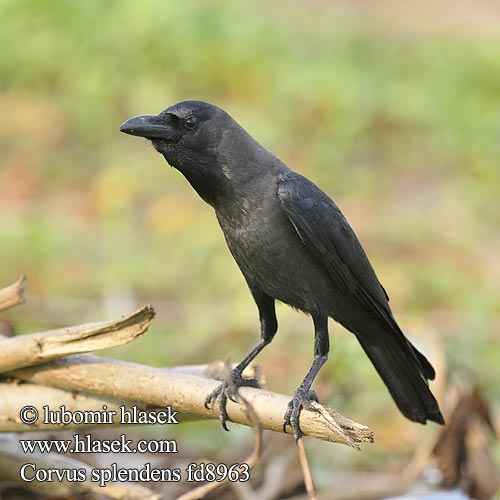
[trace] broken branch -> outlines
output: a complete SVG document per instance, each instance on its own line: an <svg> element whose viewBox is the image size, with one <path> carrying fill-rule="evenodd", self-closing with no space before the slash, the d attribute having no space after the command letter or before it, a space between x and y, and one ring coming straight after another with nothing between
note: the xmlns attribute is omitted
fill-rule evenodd
<svg viewBox="0 0 500 500"><path fill-rule="evenodd" d="M2 311L17 305L24 303L24 292L26 287L27 279L23 274L17 281L10 285L1 289L0 290L0 311Z"/></svg>
<svg viewBox="0 0 500 500"><path fill-rule="evenodd" d="M131 314L118 319L96 323L85 324L8 338L4 337L0 339L0 373L16 369L43 363L52 359L70 354L88 352L120 345L130 342L147 331L155 315L153 307L148 304Z"/></svg>

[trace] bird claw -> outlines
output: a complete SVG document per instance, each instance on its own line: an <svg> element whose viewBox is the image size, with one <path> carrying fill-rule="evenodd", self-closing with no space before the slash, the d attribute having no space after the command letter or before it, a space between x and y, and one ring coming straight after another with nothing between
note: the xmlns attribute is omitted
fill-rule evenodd
<svg viewBox="0 0 500 500"><path fill-rule="evenodd" d="M226 408L228 399L238 404L238 387L247 387L260 388L258 381L254 378L244 378L241 374L239 370L232 370L229 376L229 381L225 380L221 382L221 384L205 398L204 406L208 409L215 404L215 402L218 398L219 404L219 419L224 430L229 431L226 423L229 419Z"/></svg>
<svg viewBox="0 0 500 500"><path fill-rule="evenodd" d="M286 427L290 426L293 432L294 437L296 442L302 435L299 424L299 419L301 410L304 409L312 411L318 411L311 403L311 401L319 402L316 392L313 390L307 390L301 387L299 387L295 392L293 398L288 404L288 406L284 416L284 420L282 429L286 434Z"/></svg>

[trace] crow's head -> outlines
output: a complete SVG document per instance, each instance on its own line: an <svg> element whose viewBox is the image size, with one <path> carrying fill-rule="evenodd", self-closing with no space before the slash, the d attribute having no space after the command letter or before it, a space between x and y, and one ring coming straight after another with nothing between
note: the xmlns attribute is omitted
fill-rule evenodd
<svg viewBox="0 0 500 500"><path fill-rule="evenodd" d="M206 161L208 157L214 154L220 142L222 133L231 120L228 114L220 108L205 102L193 100L178 103L166 109L157 115L142 115L131 118L120 126L120 131L132 135L143 137L150 140L157 151L164 155L167 161L176 168L182 170L182 164L188 159L202 161Z"/></svg>
<svg viewBox="0 0 500 500"><path fill-rule="evenodd" d="M170 165L182 172L198 193L211 204L216 191L226 188L227 180L221 161L220 147L224 136L228 131L240 128L226 112L217 106L205 102L194 100L189 100L174 104L157 115L142 115L131 118L121 125L119 130L127 134L143 137L151 141L155 149L162 154Z"/></svg>

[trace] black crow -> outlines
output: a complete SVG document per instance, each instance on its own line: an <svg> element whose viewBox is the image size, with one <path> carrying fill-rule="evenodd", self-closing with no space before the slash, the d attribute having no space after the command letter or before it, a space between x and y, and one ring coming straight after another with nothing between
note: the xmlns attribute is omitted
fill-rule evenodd
<svg viewBox="0 0 500 500"><path fill-rule="evenodd" d="M170 165L180 171L204 201L213 207L229 248L243 274L259 310L261 329L261 340L231 372L231 383L223 382L206 400L207 405L219 400L220 418L225 429L227 397L232 398L231 386L257 386L256 380L241 377L243 370L273 338L277 330L275 299L311 315L315 329L314 356L311 368L295 392L284 417L283 429L290 425L296 439L300 436L299 415L302 408L312 408L310 400L316 397L310 386L327 358L329 350L328 318L332 317L355 335L386 385L400 411L410 420L424 424L429 420L444 424L438 404L429 388L428 381L434 379L435 371L429 362L407 339L398 325L389 306L387 294L377 277L357 237L337 205L311 181L292 170L255 140L221 108L205 102L190 100L173 105L157 115L145 115L132 118L121 125L120 131L149 139Z"/></svg>

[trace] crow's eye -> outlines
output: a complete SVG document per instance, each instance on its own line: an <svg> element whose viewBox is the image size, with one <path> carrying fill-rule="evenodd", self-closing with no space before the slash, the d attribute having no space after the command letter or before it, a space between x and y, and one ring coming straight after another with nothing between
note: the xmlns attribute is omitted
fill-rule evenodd
<svg viewBox="0 0 500 500"><path fill-rule="evenodd" d="M193 129L197 126L198 122L197 118L193 116L189 116L184 120L184 124L186 128L191 129Z"/></svg>

